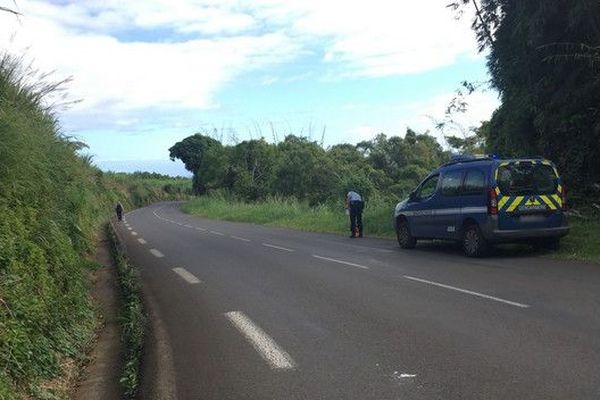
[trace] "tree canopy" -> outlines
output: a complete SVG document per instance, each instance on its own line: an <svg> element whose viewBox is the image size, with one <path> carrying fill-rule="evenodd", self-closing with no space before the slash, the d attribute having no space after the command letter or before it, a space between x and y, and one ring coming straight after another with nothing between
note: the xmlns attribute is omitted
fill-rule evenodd
<svg viewBox="0 0 600 400"><path fill-rule="evenodd" d="M450 5L456 8L468 3L475 4L477 12L473 25L481 50L488 51L488 65L491 76L491 85L500 92L502 104L494 114L485 132L488 150L513 156L542 155L556 162L569 185L582 193L600 180L600 65L600 4L598 0L532 0L528 1L508 0L461 0Z"/></svg>
<svg viewBox="0 0 600 400"><path fill-rule="evenodd" d="M199 195L211 190L225 190L245 200L257 200L272 196L294 197L314 205L338 200L350 189L358 190L366 196L402 197L412 190L427 173L448 158L448 152L444 151L435 138L427 134L419 134L409 129L404 137L380 135L371 140L356 144L339 144L326 149L316 142L304 137L290 135L278 143L268 143L264 139L243 141L235 145L224 145L209 136L195 134L175 144L170 150L171 159L177 158L183 161L187 169L194 174L194 189Z"/></svg>

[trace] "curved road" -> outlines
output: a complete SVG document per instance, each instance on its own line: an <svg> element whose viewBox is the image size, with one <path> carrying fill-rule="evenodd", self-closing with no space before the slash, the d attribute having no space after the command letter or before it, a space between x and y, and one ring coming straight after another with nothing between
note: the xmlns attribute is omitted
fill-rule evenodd
<svg viewBox="0 0 600 400"><path fill-rule="evenodd" d="M177 399L600 399L600 265L500 254L490 259L471 260L446 247L422 246L413 251L401 251L393 241L373 239L353 240L338 236L203 219L181 213L178 203L164 203L130 212L118 228L132 262L140 268L146 294L153 298L170 339Z"/></svg>

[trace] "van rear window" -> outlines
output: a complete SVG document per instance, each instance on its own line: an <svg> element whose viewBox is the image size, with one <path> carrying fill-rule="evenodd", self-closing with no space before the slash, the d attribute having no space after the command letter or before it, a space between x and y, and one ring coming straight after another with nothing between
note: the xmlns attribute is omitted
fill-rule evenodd
<svg viewBox="0 0 600 400"><path fill-rule="evenodd" d="M557 192L558 178L551 166L543 164L528 162L521 162L498 167L497 183L502 193L506 194L517 195L549 194Z"/></svg>

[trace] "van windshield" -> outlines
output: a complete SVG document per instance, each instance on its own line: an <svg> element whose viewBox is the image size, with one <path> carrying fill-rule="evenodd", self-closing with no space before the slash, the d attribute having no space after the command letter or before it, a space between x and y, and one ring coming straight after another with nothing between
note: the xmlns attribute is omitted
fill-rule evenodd
<svg viewBox="0 0 600 400"><path fill-rule="evenodd" d="M543 194L549 194L557 192L558 179L552 167L548 165L530 162L518 162L498 167L497 183L502 193L516 195Z"/></svg>

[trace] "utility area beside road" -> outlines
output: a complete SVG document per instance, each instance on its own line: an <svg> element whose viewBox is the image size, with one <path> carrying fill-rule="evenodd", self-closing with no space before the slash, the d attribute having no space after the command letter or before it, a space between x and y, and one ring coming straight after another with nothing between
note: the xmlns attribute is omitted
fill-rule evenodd
<svg viewBox="0 0 600 400"><path fill-rule="evenodd" d="M131 212L120 229L132 261L139 266L144 286L151 294L168 337L172 355L177 399L269 398L426 399L436 398L537 399L591 399L599 397L600 378L594 371L600 359L600 311L600 270L597 265L518 255L472 260L442 246L403 253L393 241L366 238L359 242L338 236L197 218L180 212L180 203L163 203Z"/></svg>

